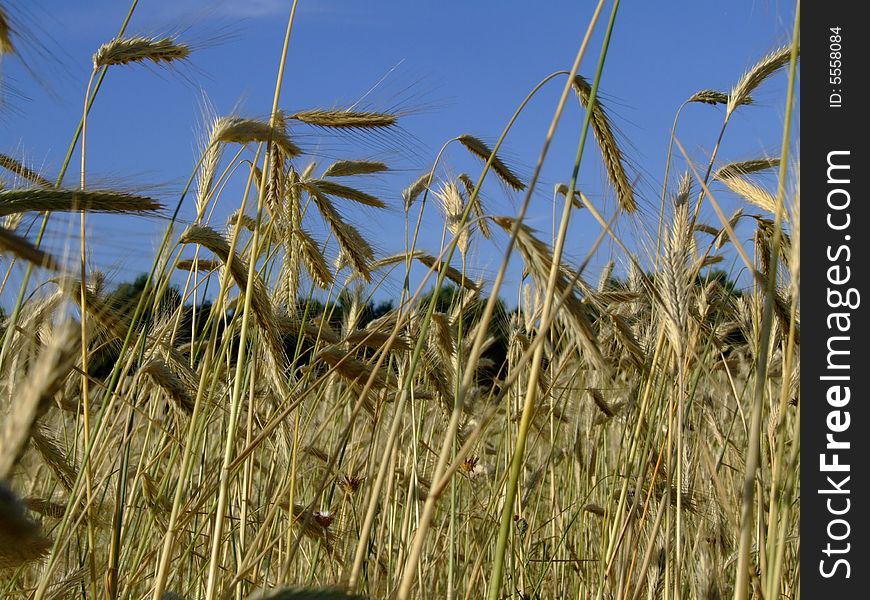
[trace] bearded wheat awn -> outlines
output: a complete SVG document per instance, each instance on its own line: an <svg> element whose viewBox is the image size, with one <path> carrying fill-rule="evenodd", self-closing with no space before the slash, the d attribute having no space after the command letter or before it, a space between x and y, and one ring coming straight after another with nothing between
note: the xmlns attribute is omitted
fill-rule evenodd
<svg viewBox="0 0 870 600"><path fill-rule="evenodd" d="M136 36L116 38L102 45L93 56L94 68L128 64L136 62L149 62L159 65L167 65L173 62L186 59L190 53L190 47L169 37L160 38Z"/></svg>
<svg viewBox="0 0 870 600"><path fill-rule="evenodd" d="M741 77L730 93L726 109L729 116L738 106L745 104L750 94L769 77L790 63L792 45L788 44L773 51L761 59Z"/></svg>
<svg viewBox="0 0 870 600"><path fill-rule="evenodd" d="M502 160L499 156L493 156L493 151L480 139L469 134L463 134L456 139L471 153L485 162L492 158L491 165L492 169L501 180L514 190L519 191L524 190L526 186Z"/></svg>
<svg viewBox="0 0 870 600"><path fill-rule="evenodd" d="M41 187L49 188L54 187L52 183L35 171L29 168L19 161L5 154L0 154L0 166L26 180L36 184Z"/></svg>
<svg viewBox="0 0 870 600"><path fill-rule="evenodd" d="M632 186L625 171L623 154L618 145L608 117L601 103L600 98L596 98L591 113L590 124L601 151L608 176L617 193L617 200L621 209L630 213L635 211L637 207ZM588 110L592 89L591 84L580 75L576 75L573 81L573 87L583 107Z"/></svg>
<svg viewBox="0 0 870 600"><path fill-rule="evenodd" d="M727 93L715 90L705 89L694 94L686 101L690 103L701 103L713 105L727 105L729 102L729 97ZM752 97L746 95L741 99L740 104L743 105L748 105L753 103Z"/></svg>

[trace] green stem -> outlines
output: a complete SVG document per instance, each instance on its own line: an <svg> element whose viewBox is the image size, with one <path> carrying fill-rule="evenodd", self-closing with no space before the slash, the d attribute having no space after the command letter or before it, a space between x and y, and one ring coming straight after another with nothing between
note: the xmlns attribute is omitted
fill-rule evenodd
<svg viewBox="0 0 870 600"><path fill-rule="evenodd" d="M504 562L513 519L513 508L523 462L524 452L531 423L544 347L540 345L535 353L528 378L528 385L514 453L511 463L501 516L501 520L495 553L493 569L488 591L488 600L498 600L501 595L501 589L504 572ZM572 201L599 84L620 1L615 0L602 45L602 49L592 86L579 140L574 166L565 201L560 229L550 269L541 320L545 321L549 318L561 263L561 257L565 242L572 205ZM538 332L542 337L546 332ZM529 195L533 191L530 185Z"/></svg>

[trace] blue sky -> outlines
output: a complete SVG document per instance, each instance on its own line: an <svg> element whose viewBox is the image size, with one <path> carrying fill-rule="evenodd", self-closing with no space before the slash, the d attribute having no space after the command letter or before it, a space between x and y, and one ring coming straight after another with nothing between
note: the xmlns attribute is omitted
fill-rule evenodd
<svg viewBox="0 0 870 600"><path fill-rule="evenodd" d="M428 167L444 140L466 132L494 142L523 96L546 74L571 67L594 2L430 2L301 0L291 42L281 105L286 110L350 105L365 95L365 105L373 109L397 108L404 114L401 133L370 143L298 130L300 143L324 166L333 158L369 158L387 161L395 172L360 186L379 194L392 206L387 214L351 209L345 211L382 255L397 252L403 245L400 190ZM141 0L127 33L161 35L173 32L196 48L188 64L171 70L134 66L110 70L89 121L88 174L91 183L153 194L172 207L194 164L204 96L220 115L236 110L247 117L268 115L290 1L283 0L205 1L191 0ZM703 88L727 90L754 61L790 38L793 4L774 0L717 2L705 0L663 1L622 1L601 85L601 94L637 177L642 216L624 219L619 229L641 249L658 209L668 137L676 109L689 96ZM0 66L7 98L0 112L0 151L20 158L54 179L80 114L93 51L114 36L130 5L123 0L33 0L6 4L22 36L18 45L24 60L6 59ZM91 220L92 263L118 282L147 271L166 222L158 220L100 217ZM781 73L754 94L756 105L737 111L719 155L724 162L779 154L786 76ZM527 221L549 240L553 184L569 179L581 116L573 103L561 123ZM507 139L504 155L522 177L530 177L564 81L545 87ZM723 117L722 108L697 105L684 111L677 135L696 161L706 161ZM594 146L587 146L579 187L606 209L614 204ZM598 231L590 215L576 214L567 252L575 260L582 258ZM498 266L505 238L476 247L471 275L485 275ZM483 194L490 213L514 215L521 198L492 185ZM479 165L456 146L447 154L446 173L479 173ZM437 251L441 231L437 211L429 213L422 245ZM60 254L68 236L64 218L54 221L48 247ZM216 225L236 208L238 183L225 194ZM600 34L591 46L580 72L592 76L600 47ZM605 244L591 266L590 280L616 250ZM377 293L383 297L396 296L397 282L387 282ZM15 292L8 286L0 305L10 305ZM73 167L66 184L76 185L78 170ZM519 280L518 260L510 284ZM721 193L726 208L735 202ZM181 219L192 218L189 205Z"/></svg>

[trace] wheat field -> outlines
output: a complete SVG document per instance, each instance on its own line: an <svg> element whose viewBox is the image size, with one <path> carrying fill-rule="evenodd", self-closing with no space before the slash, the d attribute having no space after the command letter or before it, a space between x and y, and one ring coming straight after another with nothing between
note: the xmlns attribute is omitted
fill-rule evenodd
<svg viewBox="0 0 870 600"><path fill-rule="evenodd" d="M47 174L13 153L0 155L0 291L4 312L0 326L0 597L36 599L501 599L799 598L800 301L799 167L791 128L799 50L797 5L793 39L760 57L727 90L700 89L678 107L654 200L638 190L616 120L598 91L616 15L632 9L599 1L567 69L542 76L501 132L458 132L390 197L403 199L405 250L385 256L349 215L360 205L375 216L389 207L370 182L391 170L390 164L359 155L317 161L297 132L401 142L402 111L336 107L284 112L281 93L297 2L291 5L272 104L259 117L235 113L211 117L183 193L169 197L92 185L87 133L104 77L120 70L165 70L196 60L196 47L180 35L138 35L123 23L117 36L93 51L93 70L78 105L81 119L60 172ZM160 222L164 232L147 275L120 287L92 265L88 218L105 213ZM527 225L551 138L568 110L583 115L574 168L552 192L556 202L552 237ZM503 140L544 85L562 90L544 146L530 150L534 171L523 174L504 157ZM746 110L767 110L782 123L778 156L720 157L720 146ZM683 110L712 111L723 117L717 139L705 140L707 161L691 161L676 130ZM597 156L612 203L606 210L581 189L577 176L583 154ZM14 7L0 2L0 60L22 54ZM569 225L584 218L597 237L579 262L566 252ZM776 76L788 86L776 109L755 107L754 95ZM456 174L443 163L447 152L473 159L478 170ZM443 233L440 248L421 245L421 230L433 226ZM605 243L619 254L593 273L590 266ZM490 212L500 196L513 198L518 210L507 215ZM398 298L378 302L385 277L398 282ZM622 222L648 231L647 244L626 238ZM523 268L521 287L509 290L510 264ZM737 209L726 213L717 196L739 197ZM498 255L496 267L481 273L480 256ZM179 219L181 206L193 207L194 220Z"/></svg>

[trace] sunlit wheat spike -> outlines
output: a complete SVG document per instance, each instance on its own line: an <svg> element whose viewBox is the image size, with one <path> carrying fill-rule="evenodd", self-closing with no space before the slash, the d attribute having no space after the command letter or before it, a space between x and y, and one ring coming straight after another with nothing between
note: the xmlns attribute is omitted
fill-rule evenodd
<svg viewBox="0 0 870 600"><path fill-rule="evenodd" d="M463 173L459 175L459 179L465 190L466 197L470 202L473 197L471 204L474 215L477 220L476 225L485 239L491 239L491 232L488 221L485 217L486 215L483 206L480 193L475 197L473 193L476 186L469 176Z"/></svg>
<svg viewBox="0 0 870 600"><path fill-rule="evenodd" d="M204 271L212 271L221 267L223 263L216 260L203 259L189 259L181 260L176 264L176 268L180 270L187 271L199 270Z"/></svg>
<svg viewBox="0 0 870 600"><path fill-rule="evenodd" d="M344 198L361 204L378 208L384 208L385 204L379 199L371 195L351 187L345 186L329 180L324 180L309 180L300 182L301 186L311 193L318 193L329 196Z"/></svg>
<svg viewBox="0 0 870 600"><path fill-rule="evenodd" d="M41 250L35 246L28 240L11 232L0 226L0 252L8 252L16 256L37 266L41 266L53 270L60 270L60 265L51 255Z"/></svg>
<svg viewBox="0 0 870 600"><path fill-rule="evenodd" d="M600 98L596 96L594 105L591 112L590 123L601 150L608 177L616 191L618 204L626 212L634 212L637 207L632 187L625 171L623 154L618 145L608 117L601 103ZM592 87L586 79L577 74L573 82L573 86L582 105L588 110Z"/></svg>
<svg viewBox="0 0 870 600"><path fill-rule="evenodd" d="M43 557L49 550L52 544L51 540L42 533L38 524L34 522L27 516L24 505L15 493L8 487L6 483L0 480L0 569L14 568Z"/></svg>
<svg viewBox="0 0 870 600"><path fill-rule="evenodd" d="M0 154L0 166L24 179L41 187L52 188L53 184L45 178L19 161L5 154Z"/></svg>
<svg viewBox="0 0 870 600"><path fill-rule="evenodd" d="M443 270L446 278L461 286L473 291L477 291L481 288L478 283L463 275L461 271L443 262L434 256L421 251L416 251L411 254L411 258L416 260L427 267L432 268L437 272ZM401 253L381 259L372 264L372 269L377 269L396 264L403 263L407 260L409 254Z"/></svg>
<svg viewBox="0 0 870 600"><path fill-rule="evenodd" d="M733 88L729 97L727 107L728 116L760 85L769 77L790 62L791 52L791 45L789 44L773 51L760 60L744 74Z"/></svg>
<svg viewBox="0 0 870 600"><path fill-rule="evenodd" d="M0 479L8 479L13 468L23 453L39 418L48 410L53 397L61 388L65 379L74 365L74 358L78 348L74 327L69 327L55 332L50 342L45 346L28 372L23 384L16 391L16 401L0 432Z"/></svg>
<svg viewBox="0 0 870 600"><path fill-rule="evenodd" d="M387 346L392 332L372 330L367 327L366 329L360 329L352 332L341 342L350 348L355 348L361 346L377 349L384 348L394 350L410 350L410 347L406 340L398 337Z"/></svg>
<svg viewBox="0 0 870 600"><path fill-rule="evenodd" d="M298 247L307 271L317 285L322 288L327 288L333 283L334 278L324 257L319 246L310 235L304 230L300 228L296 228L293 232L294 236L299 243Z"/></svg>
<svg viewBox="0 0 870 600"><path fill-rule="evenodd" d="M674 200L675 206L681 206L685 204L689 201L692 194L693 180L689 172L685 171L681 177Z"/></svg>
<svg viewBox="0 0 870 600"><path fill-rule="evenodd" d="M197 225L191 225L179 238L179 244L198 244L207 248L226 264L230 263L230 273L240 290L246 290L248 281L248 265L242 258L234 254L230 262L230 245L224 237L209 227ZM256 319L266 339L267 345L274 359L278 365L283 365L286 361L272 306L265 285L259 276L255 275L251 300L251 306Z"/></svg>
<svg viewBox="0 0 870 600"><path fill-rule="evenodd" d="M330 367L334 368L335 372L343 378L355 383L364 384L366 383L373 371L372 367L351 355L345 350L334 346L325 348L315 355L314 360L321 360ZM377 373L373 381L373 387L378 388L383 388L387 386L386 376L382 373Z"/></svg>
<svg viewBox="0 0 870 600"><path fill-rule="evenodd" d="M398 122L398 118L395 114L369 111L325 110L314 109L295 113L288 118L315 126L328 128L351 129L382 129L394 126Z"/></svg>
<svg viewBox="0 0 870 600"><path fill-rule="evenodd" d="M11 28L4 8L0 5L0 57L6 54L11 54L15 52L14 46L12 42L12 28Z"/></svg>
<svg viewBox="0 0 870 600"><path fill-rule="evenodd" d="M709 89L704 89L692 95L687 101L691 103L701 103L713 105L727 105L729 101L729 96L725 92ZM741 100L741 105L748 105L754 103L751 97L747 95Z"/></svg>
<svg viewBox="0 0 870 600"><path fill-rule="evenodd" d="M502 160L498 155L493 156L492 151L487 144L478 138L469 134L463 134L456 139L471 153L484 161L488 161L492 155L491 168L501 180L514 190L521 191L525 189L525 185Z"/></svg>
<svg viewBox="0 0 870 600"><path fill-rule="evenodd" d="M466 256L469 246L469 231L468 224L462 222L462 218L465 206L464 200L455 182L449 181L442 184L435 194L439 200L444 211L446 224L449 231L457 240L457 247L462 255Z"/></svg>
<svg viewBox="0 0 870 600"><path fill-rule="evenodd" d="M139 368L139 375L149 375L166 393L172 401L172 405L187 414L192 414L194 407L194 400L196 391L185 384L179 376L174 373L166 362L158 358L153 358Z"/></svg>
<svg viewBox="0 0 870 600"><path fill-rule="evenodd" d="M745 175L779 167L780 161L778 157L766 158L735 162L727 164L717 170L714 175L715 179L723 180L734 176Z"/></svg>
<svg viewBox="0 0 870 600"><path fill-rule="evenodd" d="M111 213L135 213L140 214L153 213L162 209L162 204L148 197L118 192L93 190L89 191L59 189L27 188L29 189L0 190L0 216L21 212L69 212L76 211Z"/></svg>
<svg viewBox="0 0 870 600"><path fill-rule="evenodd" d="M388 166L382 162L370 161L338 160L329 165L323 173L322 177L340 177L379 173L384 172L389 170Z"/></svg>
<svg viewBox="0 0 870 600"><path fill-rule="evenodd" d="M253 143L263 143L270 142L274 144L289 158L296 157L302 153L301 149L292 141L283 126L277 125L273 127L268 121L231 115L219 118L213 127L212 138L213 142L246 144Z"/></svg>
<svg viewBox="0 0 870 600"><path fill-rule="evenodd" d="M423 174L409 186L403 190L402 195L404 202L405 210L409 210L413 203L426 189L432 176L432 171Z"/></svg>
<svg viewBox="0 0 870 600"><path fill-rule="evenodd" d="M742 197L749 203L770 213L775 214L777 209L777 202L775 197L768 191L757 185L748 178L736 175L718 179L733 192ZM788 222L788 217L787 213L783 212L784 219Z"/></svg>
<svg viewBox="0 0 870 600"><path fill-rule="evenodd" d="M256 592L249 596L247 600L370 600L367 596L360 595L351 593L341 589L337 589L325 588L321 589L315 588L308 588L294 587L292 588L284 588L267 591L262 591Z"/></svg>
<svg viewBox="0 0 870 600"><path fill-rule="evenodd" d="M657 281L659 285L659 294L666 317L665 328L672 346L679 353L684 346L689 308L689 288L690 284L688 262L690 256L692 235L689 220L689 198L691 191L690 179L684 176L674 202L674 212L670 236L666 239L664 260L662 262L662 272Z"/></svg>
<svg viewBox="0 0 870 600"><path fill-rule="evenodd" d="M555 292L560 297L564 295L563 308L558 314L570 328L579 346L584 350L585 356L595 367L604 372L609 372L610 366L602 353L594 331L586 315L586 306L576 296L573 291L566 291L571 285L564 274L570 270L562 264L557 277ZM554 258L547 244L535 237L531 228L521 222L519 226L516 240L518 249L539 290L546 290L551 266ZM516 222L513 217L492 217L493 222L507 232L511 232Z"/></svg>
<svg viewBox="0 0 870 600"><path fill-rule="evenodd" d="M253 232L256 228L256 219L249 215L243 214L237 211L230 215L227 221L229 226L236 226L238 223L241 227Z"/></svg>
<svg viewBox="0 0 870 600"><path fill-rule="evenodd" d="M93 56L94 68L107 66L122 65L137 62L149 62L159 65L167 65L173 62L186 59L191 51L189 46L178 42L171 37L158 38L154 37L135 36L129 37L116 38L102 45Z"/></svg>
<svg viewBox="0 0 870 600"><path fill-rule="evenodd" d="M374 252L370 245L361 235L356 228L344 221L328 196L320 192L319 188L310 186L307 190L311 195L320 213L331 229L345 257L349 260L355 271L367 281L370 281L371 269L369 263L374 259Z"/></svg>

